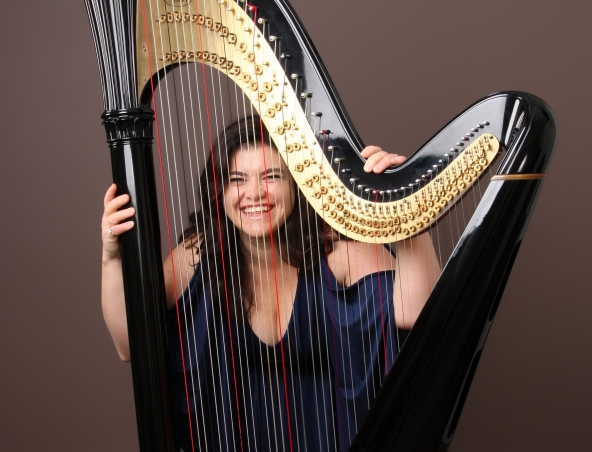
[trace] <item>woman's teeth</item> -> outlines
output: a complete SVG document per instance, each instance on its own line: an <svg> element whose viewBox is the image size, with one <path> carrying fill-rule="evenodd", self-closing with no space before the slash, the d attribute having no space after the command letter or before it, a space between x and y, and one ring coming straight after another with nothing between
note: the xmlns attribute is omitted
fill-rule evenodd
<svg viewBox="0 0 592 452"><path fill-rule="evenodd" d="M257 207L250 207L243 209L243 212L246 214L252 214L263 213L267 213L269 209L268 208L267 206L259 206Z"/></svg>

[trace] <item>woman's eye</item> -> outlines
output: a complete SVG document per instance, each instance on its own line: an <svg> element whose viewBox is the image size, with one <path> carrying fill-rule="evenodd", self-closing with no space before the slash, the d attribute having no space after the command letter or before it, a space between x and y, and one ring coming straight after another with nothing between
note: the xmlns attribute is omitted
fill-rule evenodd
<svg viewBox="0 0 592 452"><path fill-rule="evenodd" d="M242 178L235 177L231 177L229 180L229 184L233 184L238 185L244 183L244 179Z"/></svg>

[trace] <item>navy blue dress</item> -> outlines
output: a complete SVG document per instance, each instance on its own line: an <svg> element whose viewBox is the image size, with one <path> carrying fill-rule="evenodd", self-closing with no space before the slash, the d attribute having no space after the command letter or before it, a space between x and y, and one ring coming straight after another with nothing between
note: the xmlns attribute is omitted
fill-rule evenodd
<svg viewBox="0 0 592 452"><path fill-rule="evenodd" d="M394 271L370 274L347 288L339 287L327 264L322 262L315 270L299 275L293 310L286 333L274 347L261 342L248 324L240 325L214 314L208 288L199 266L179 302L180 327L175 308L169 314L169 332L174 370L175 436L179 447L184 451L246 451L251 452L302 451L347 451L399 350L405 332L396 330L394 319L393 296Z"/></svg>

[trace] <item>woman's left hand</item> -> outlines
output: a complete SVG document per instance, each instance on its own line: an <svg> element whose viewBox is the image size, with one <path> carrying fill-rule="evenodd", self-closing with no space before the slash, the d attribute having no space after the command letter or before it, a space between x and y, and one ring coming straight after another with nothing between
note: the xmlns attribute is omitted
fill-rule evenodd
<svg viewBox="0 0 592 452"><path fill-rule="evenodd" d="M361 152L361 156L367 160L364 166L364 171L368 172L381 173L390 167L400 165L406 160L406 157L395 154L390 154L383 150L377 146L368 146Z"/></svg>

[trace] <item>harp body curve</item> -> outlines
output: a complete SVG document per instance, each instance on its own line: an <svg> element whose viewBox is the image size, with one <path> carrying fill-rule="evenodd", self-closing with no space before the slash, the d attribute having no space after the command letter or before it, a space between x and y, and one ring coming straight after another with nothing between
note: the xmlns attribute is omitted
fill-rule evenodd
<svg viewBox="0 0 592 452"><path fill-rule="evenodd" d="M445 450L450 442L484 343L553 152L556 131L554 117L548 106L535 96L518 92L497 93L475 103L430 138L406 163L380 176L363 172L362 144L310 39L289 3L284 0L253 0L250 10L244 2L175 1L161 0L126 1L86 0L99 60L105 108L103 117L111 152L114 180L123 192L128 192L137 211L136 228L121 239L122 256L141 451L173 450L167 384L169 378L162 264L151 146L153 136L152 87L170 68L188 63L203 64L224 72L246 93L257 110L305 196L325 221L345 236L373 243L395 242L421 232L438 220L480 177L487 177L488 168L502 149L506 154L481 202L465 230L350 450L355 451ZM180 30L193 39L179 42ZM150 50L150 44L160 41L160 47Z"/></svg>

